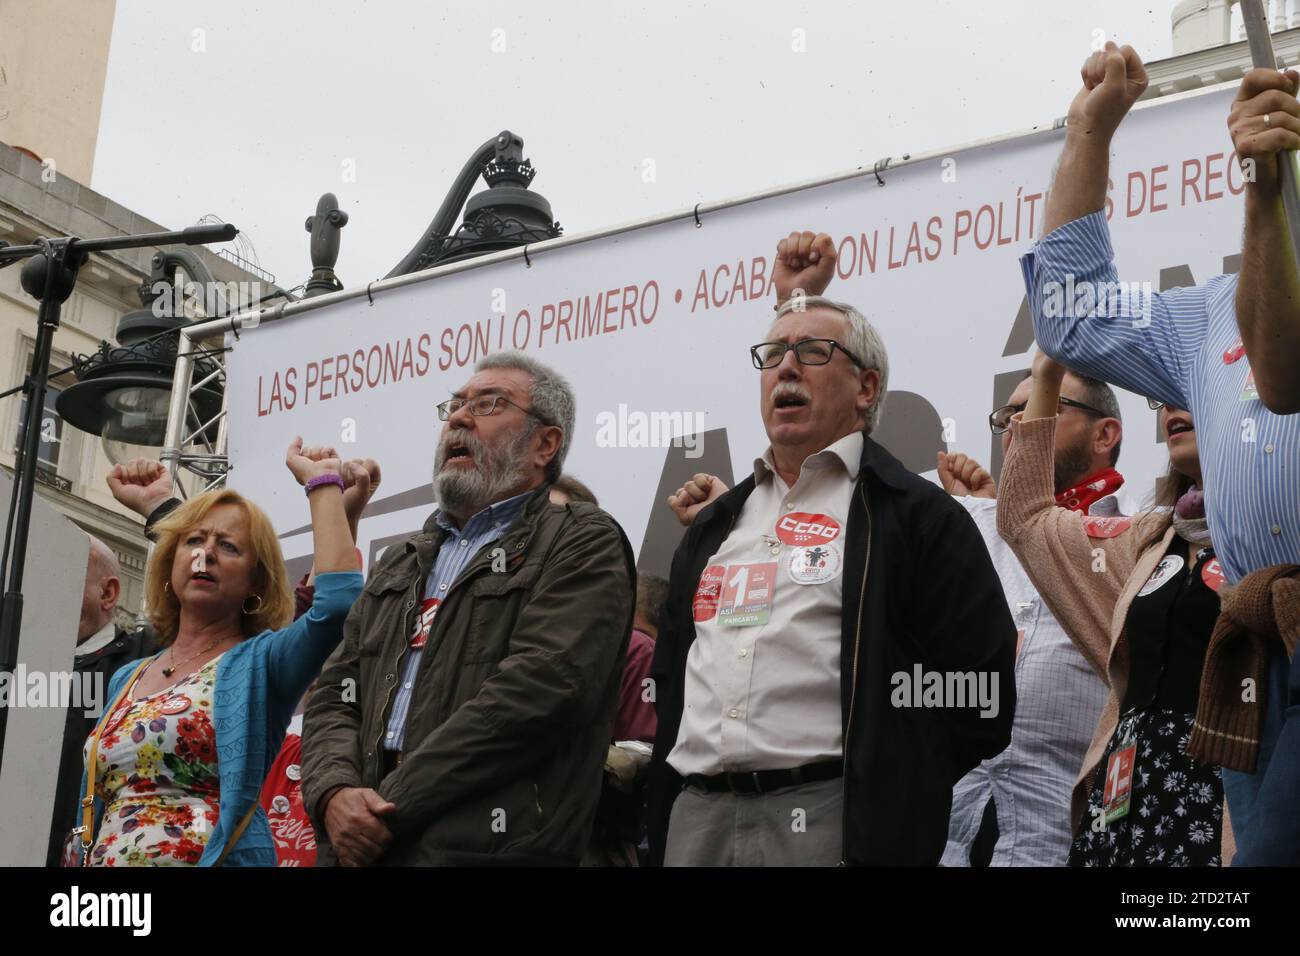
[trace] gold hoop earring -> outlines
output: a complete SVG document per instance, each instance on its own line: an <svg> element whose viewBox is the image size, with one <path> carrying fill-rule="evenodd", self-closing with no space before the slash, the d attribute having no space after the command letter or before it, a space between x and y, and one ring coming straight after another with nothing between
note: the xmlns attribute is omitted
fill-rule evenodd
<svg viewBox="0 0 1300 956"><path fill-rule="evenodd" d="M169 581L165 581L164 584L164 589L165 594L170 592L170 585Z"/></svg>
<svg viewBox="0 0 1300 956"><path fill-rule="evenodd" d="M241 606L242 614L250 616L255 615L261 612L263 607L263 601L261 595L256 595L251 595L256 599L257 603L254 609L250 610L243 606ZM247 599L245 599L245 605Z"/></svg>

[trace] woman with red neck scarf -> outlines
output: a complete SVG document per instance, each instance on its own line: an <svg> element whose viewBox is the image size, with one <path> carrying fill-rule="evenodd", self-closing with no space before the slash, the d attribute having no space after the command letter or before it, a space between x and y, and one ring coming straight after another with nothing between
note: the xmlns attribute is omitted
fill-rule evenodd
<svg viewBox="0 0 1300 956"><path fill-rule="evenodd" d="M1053 486L1053 444L1063 367L1040 353L1034 361L1033 384L1025 411L1012 422L1013 435L999 487L998 528L1061 623L1086 656L1105 661L1110 694L1075 787L1071 810L1075 836L1068 863L1083 866L1217 866L1232 852L1219 767L1199 763L1184 753L1192 728L1206 650L1219 612L1218 590L1223 580L1208 534L1195 433L1188 411L1160 406L1160 424L1167 437L1171 470L1158 486L1154 509L1130 518L1097 519L1058 506Z"/></svg>

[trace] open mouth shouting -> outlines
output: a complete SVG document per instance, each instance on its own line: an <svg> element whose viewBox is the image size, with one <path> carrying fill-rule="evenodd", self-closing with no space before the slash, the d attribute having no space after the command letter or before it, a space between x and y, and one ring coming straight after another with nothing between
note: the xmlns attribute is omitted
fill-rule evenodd
<svg viewBox="0 0 1300 956"><path fill-rule="evenodd" d="M449 447L447 453L445 460L445 464L472 464L474 460L473 454L467 445L459 444L454 444Z"/></svg>
<svg viewBox="0 0 1300 956"><path fill-rule="evenodd" d="M784 383L776 388L773 393L773 411L779 417L789 417L798 414L810 404L810 397L805 391L790 383Z"/></svg>
<svg viewBox="0 0 1300 956"><path fill-rule="evenodd" d="M1194 428L1190 418L1186 413L1179 412L1168 414L1166 420L1166 430L1167 440L1171 442L1180 436L1194 432Z"/></svg>
<svg viewBox="0 0 1300 956"><path fill-rule="evenodd" d="M462 431L450 437L442 446L439 471L449 466L467 468L475 466L477 458L477 445L474 439L469 437L467 433Z"/></svg>

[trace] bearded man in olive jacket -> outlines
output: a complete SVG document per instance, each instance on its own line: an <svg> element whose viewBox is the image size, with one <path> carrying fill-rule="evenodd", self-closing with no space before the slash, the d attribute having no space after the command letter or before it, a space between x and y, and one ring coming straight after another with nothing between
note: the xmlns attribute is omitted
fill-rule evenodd
<svg viewBox="0 0 1300 956"><path fill-rule="evenodd" d="M567 382L549 368L519 353L503 353L481 360L469 381L438 409L445 424L434 461L434 489L439 505L420 533L384 553L348 618L343 643L326 664L306 710L303 740L303 794L319 838L318 862L323 865L577 864L591 834L635 604L635 568L631 548L618 523L597 507L581 503L551 505L547 488L561 472L574 427L574 399Z"/></svg>

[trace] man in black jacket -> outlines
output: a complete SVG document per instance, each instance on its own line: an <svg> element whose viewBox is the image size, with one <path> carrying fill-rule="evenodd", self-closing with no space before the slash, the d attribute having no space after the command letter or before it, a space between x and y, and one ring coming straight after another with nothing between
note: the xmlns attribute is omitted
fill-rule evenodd
<svg viewBox="0 0 1300 956"><path fill-rule="evenodd" d="M111 549L97 538L91 538L73 668L77 686L84 686L82 674L102 674L95 685L103 694L114 672L123 665L154 651L148 631L128 631L115 627L113 617L121 592L119 564ZM83 765L83 747L98 719L87 701L74 701L66 715L47 851L47 866L59 866L64 843L77 814ZM100 699L99 706L105 706L109 701Z"/></svg>
<svg viewBox="0 0 1300 956"><path fill-rule="evenodd" d="M754 473L729 492L713 477L700 474L669 500L689 530L673 558L667 607L652 670L659 724L649 786L651 861L673 865L935 865L945 847L952 787L965 772L1008 746L1014 706L1014 628L996 572L970 515L938 487L912 474L871 438L887 386L888 358L875 329L853 308L804 293L824 289L834 271L834 247L829 237L803 233L780 243L774 277L781 306L766 341L752 348L753 364L760 369L760 408L771 447L755 462Z"/></svg>

